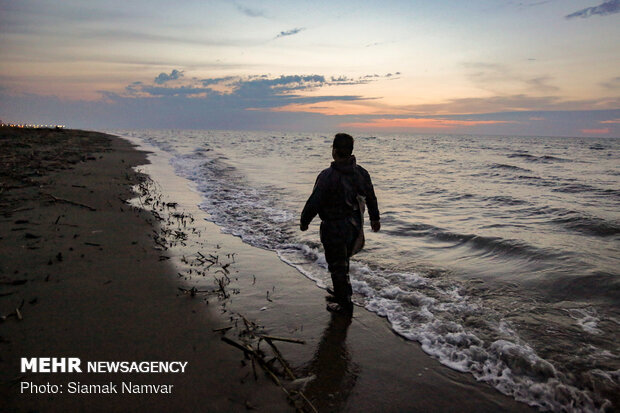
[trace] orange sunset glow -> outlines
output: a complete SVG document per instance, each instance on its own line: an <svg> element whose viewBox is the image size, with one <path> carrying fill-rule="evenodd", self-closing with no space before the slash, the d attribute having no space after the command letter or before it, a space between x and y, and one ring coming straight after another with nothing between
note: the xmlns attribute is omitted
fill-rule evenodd
<svg viewBox="0 0 620 413"><path fill-rule="evenodd" d="M403 118L387 119L384 118L380 119L376 119L366 122L358 122L344 123L339 126L347 128L373 130L376 129L408 129L413 128L420 129L439 130L454 129L458 127L467 126L490 125L496 124L515 123L514 121L498 121L466 120L454 120L426 118Z"/></svg>

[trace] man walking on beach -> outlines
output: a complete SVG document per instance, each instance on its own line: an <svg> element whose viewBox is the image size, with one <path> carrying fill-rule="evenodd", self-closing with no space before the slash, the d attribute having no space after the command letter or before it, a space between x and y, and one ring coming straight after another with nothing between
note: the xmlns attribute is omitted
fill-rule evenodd
<svg viewBox="0 0 620 413"><path fill-rule="evenodd" d="M349 278L349 258L362 249L364 244L363 219L365 204L368 208L372 229L375 233L380 230L380 219L377 201L369 173L356 163L355 157L352 153L354 144L352 136L342 133L337 133L333 141L332 154L334 160L329 168L322 171L318 176L312 193L305 205L301 215L300 226L301 231L306 231L313 218L318 214L321 219L320 235L333 284L333 297L329 297L327 309L336 312L352 312L352 289Z"/></svg>

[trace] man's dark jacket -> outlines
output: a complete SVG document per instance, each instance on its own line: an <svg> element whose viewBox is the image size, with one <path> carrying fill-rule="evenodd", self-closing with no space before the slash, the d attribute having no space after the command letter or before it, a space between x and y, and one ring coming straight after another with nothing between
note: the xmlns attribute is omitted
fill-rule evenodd
<svg viewBox="0 0 620 413"><path fill-rule="evenodd" d="M371 221L379 221L379 212L376 198L369 173L356 163L356 158L352 155L349 159L343 162L332 162L330 167L324 170L318 175L312 194L306 203L301 216L301 226L307 226L318 213L325 226L333 222L348 220L353 217L356 221L361 218L359 200L358 196L364 197Z"/></svg>

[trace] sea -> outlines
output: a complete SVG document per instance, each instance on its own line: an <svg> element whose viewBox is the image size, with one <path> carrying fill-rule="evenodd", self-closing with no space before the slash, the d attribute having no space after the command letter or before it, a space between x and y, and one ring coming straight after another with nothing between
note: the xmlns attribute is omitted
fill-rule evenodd
<svg viewBox="0 0 620 413"><path fill-rule="evenodd" d="M549 411L620 411L620 138L596 138L383 134L355 136L355 156L372 177L381 213L381 232L372 233L366 216L366 247L352 259L350 275L356 303L387 319L395 333L421 345L421 349L447 367L469 374L517 400ZM299 215L313 188L317 174L330 165L332 134L181 130L126 130L112 132L166 153L175 174L187 179L188 185L202 196L200 207L222 231L241 238L247 244L272 251L320 288L329 287L331 283L318 233L319 221L317 216L306 233L299 230Z"/></svg>

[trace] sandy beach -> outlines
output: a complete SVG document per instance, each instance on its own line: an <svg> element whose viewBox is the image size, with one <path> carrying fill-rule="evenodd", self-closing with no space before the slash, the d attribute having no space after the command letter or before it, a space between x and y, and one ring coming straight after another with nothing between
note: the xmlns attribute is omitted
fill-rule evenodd
<svg viewBox="0 0 620 413"><path fill-rule="evenodd" d="M100 134L77 131L4 130L1 138L3 165L1 205L1 279L0 296L2 364L1 373L3 408L12 411L127 411L136 409L158 411L226 411L245 410L245 404L270 411L287 411L289 407L281 391L264 378L243 384L238 351L224 344L211 329L218 321L198 302L179 295L173 278L174 270L153 247L151 218L130 208L123 201L132 197L131 186L141 178L131 168L146 161L145 154L134 150L127 142ZM108 360L119 361L189 361L185 374L152 374L122 375L122 381L144 384L173 384L173 395L134 394L88 395L62 394L20 394L20 382L63 384L71 381L94 384L120 381L119 374L21 374L19 363L21 357L70 357L90 361ZM16 307L21 315L19 320L15 313ZM18 177L16 169L23 171Z"/></svg>
<svg viewBox="0 0 620 413"><path fill-rule="evenodd" d="M136 150L128 141L108 135L85 131L3 128L0 132L1 163L0 212L0 383L4 409L11 411L259 411L304 411L395 412L462 411L466 412L527 411L531 408L464 374L448 369L422 351L418 343L407 341L392 332L386 320L357 307L352 320L325 312L324 291L278 259L274 252L251 247L232 235L223 234L197 207L199 195L178 190L188 183L179 177L160 182L132 169L148 163L146 152ZM24 357L77 357L84 361L187 361L185 373L21 373L19 360ZM131 382L140 385L174 385L171 394L69 394L67 383L96 384ZM22 392L22 383L65 385L64 392L55 394ZM157 177L151 164L141 169Z"/></svg>

